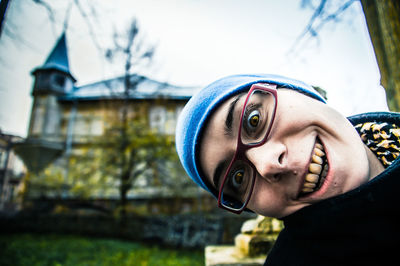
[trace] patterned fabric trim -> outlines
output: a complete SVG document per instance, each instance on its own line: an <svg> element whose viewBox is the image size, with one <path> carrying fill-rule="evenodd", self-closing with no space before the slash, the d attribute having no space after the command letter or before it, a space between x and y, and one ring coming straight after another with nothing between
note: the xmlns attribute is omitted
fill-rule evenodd
<svg viewBox="0 0 400 266"><path fill-rule="evenodd" d="M385 167L387 167L393 163L400 153L400 129L397 125L393 124L385 123L367 122L365 123L356 124L355 128L358 132L362 140L373 153L375 154Z"/></svg>

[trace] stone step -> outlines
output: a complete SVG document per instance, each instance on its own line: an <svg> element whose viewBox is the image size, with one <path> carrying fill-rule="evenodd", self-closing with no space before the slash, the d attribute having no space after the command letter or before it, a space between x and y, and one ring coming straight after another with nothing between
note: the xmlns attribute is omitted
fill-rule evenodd
<svg viewBox="0 0 400 266"><path fill-rule="evenodd" d="M208 266L256 266L263 265L266 259L266 255L254 257L250 257L246 256L239 251L234 245L228 246L221 245L219 246L207 246L205 249L205 265Z"/></svg>

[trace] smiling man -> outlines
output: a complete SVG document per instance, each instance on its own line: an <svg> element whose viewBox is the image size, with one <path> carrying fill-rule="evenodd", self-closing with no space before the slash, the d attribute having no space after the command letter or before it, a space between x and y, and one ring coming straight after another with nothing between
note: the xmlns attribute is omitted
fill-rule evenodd
<svg viewBox="0 0 400 266"><path fill-rule="evenodd" d="M185 107L178 121L176 141L177 149L182 163L189 175L196 183L216 197L219 207L238 214L247 209L262 215L279 218L284 221L285 227L267 258L266 265L352 265L356 262L365 265L376 265L394 256L394 243L399 240L399 228L395 225L398 202L393 187L400 184L398 176L399 132L399 115L394 113L372 113L346 118L326 104L324 99L310 86L298 81L275 75L237 75L224 78L209 85L192 98Z"/></svg>

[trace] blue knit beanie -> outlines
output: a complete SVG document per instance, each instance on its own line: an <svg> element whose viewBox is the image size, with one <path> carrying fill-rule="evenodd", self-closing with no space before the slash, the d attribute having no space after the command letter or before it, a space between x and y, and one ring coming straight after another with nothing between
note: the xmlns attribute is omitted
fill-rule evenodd
<svg viewBox="0 0 400 266"><path fill-rule="evenodd" d="M312 87L300 81L276 75L266 74L256 74L254 75L235 75L226 77L216 81L201 90L191 98L182 111L177 122L176 133L176 149L182 164L186 171L193 181L207 191L217 197L217 191L209 184L201 170L198 156L202 132L209 118L218 107L226 100L232 96L248 90L252 84L261 82L274 84L299 91L325 103L325 99Z"/></svg>

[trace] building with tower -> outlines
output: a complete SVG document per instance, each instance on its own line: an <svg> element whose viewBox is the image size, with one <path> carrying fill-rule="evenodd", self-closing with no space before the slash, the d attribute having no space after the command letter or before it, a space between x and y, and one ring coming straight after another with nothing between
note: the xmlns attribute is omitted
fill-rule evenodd
<svg viewBox="0 0 400 266"><path fill-rule="evenodd" d="M146 133L170 139L169 149L175 150L173 142L176 121L180 111L197 89L193 87L182 87L154 80L141 75L135 74L128 76L132 88L125 88L124 77L118 77L80 86L76 85L77 81L70 69L66 34L62 33L43 65L33 69L34 83L32 91L33 102L27 139L15 146L16 151L23 160L31 174L28 189L31 198L59 198L70 199L77 196L92 199L104 198L117 199L121 181L105 178L105 171L99 163L96 168L94 164L102 152L118 144L109 142L108 146L103 144L114 137L111 132L115 132L121 116L121 107L127 107L128 126L132 143L140 136L146 143ZM138 170L131 169L135 180L128 194L128 199L138 199L160 197L175 197L174 189L178 189L181 195L183 185L189 196L196 198L200 192L196 187L186 183L188 179L179 164L155 158L151 168L139 170L147 164L139 161L132 162ZM135 150L141 150L140 142ZM146 148L139 152L146 154ZM103 187L95 188L101 182ZM173 186L179 183L179 188ZM114 167L118 168L118 162ZM152 149L150 144L148 150Z"/></svg>
<svg viewBox="0 0 400 266"><path fill-rule="evenodd" d="M34 83L32 91L33 100L33 104L28 132L28 136L38 138L55 141L62 141L61 127L63 111L63 107L58 102L59 97L73 93L76 80L71 74L69 66L67 50L65 33L63 33L53 50L48 57L43 66L37 67L32 73L34 77Z"/></svg>

